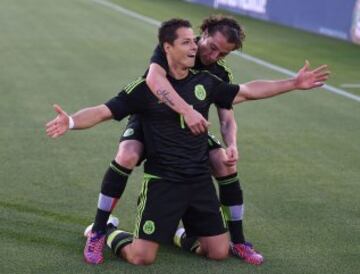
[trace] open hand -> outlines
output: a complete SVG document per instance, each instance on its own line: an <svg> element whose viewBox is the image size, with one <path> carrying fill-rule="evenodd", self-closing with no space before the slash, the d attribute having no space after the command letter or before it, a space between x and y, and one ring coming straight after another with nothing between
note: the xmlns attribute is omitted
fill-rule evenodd
<svg viewBox="0 0 360 274"><path fill-rule="evenodd" d="M62 109L60 106L55 104L54 107L53 105L55 111L58 114L56 118L46 124L46 132L49 137L54 138L60 137L62 135L66 133L69 129L69 118L68 114L64 111Z"/></svg>
<svg viewBox="0 0 360 274"><path fill-rule="evenodd" d="M295 77L295 89L301 89L303 90L315 88L322 86L324 83L328 78L330 74L330 72L327 65L324 65L320 66L313 70L310 70L310 65L309 61L306 60L304 66L300 69Z"/></svg>

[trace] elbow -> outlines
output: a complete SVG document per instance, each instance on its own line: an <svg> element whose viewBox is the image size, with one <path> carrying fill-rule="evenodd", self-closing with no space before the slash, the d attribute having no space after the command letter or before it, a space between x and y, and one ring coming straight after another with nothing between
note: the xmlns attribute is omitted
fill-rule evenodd
<svg viewBox="0 0 360 274"><path fill-rule="evenodd" d="M98 121L100 122L108 120L112 118L112 114L108 107L104 105L100 105L102 106L97 107L97 113Z"/></svg>
<svg viewBox="0 0 360 274"><path fill-rule="evenodd" d="M156 85L156 77L155 79L154 75L152 75L149 73L146 78L146 83L149 88L153 91L156 90L157 86Z"/></svg>

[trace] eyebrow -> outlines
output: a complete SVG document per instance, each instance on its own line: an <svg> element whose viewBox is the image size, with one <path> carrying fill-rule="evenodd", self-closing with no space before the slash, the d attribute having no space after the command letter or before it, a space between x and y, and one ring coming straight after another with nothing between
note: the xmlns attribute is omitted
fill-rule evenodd
<svg viewBox="0 0 360 274"><path fill-rule="evenodd" d="M226 55L230 53L230 52L225 51L227 52L225 52L221 51L220 50L216 45L215 43L211 42L211 46L215 47L216 49L216 50L220 51L220 52L221 55Z"/></svg>

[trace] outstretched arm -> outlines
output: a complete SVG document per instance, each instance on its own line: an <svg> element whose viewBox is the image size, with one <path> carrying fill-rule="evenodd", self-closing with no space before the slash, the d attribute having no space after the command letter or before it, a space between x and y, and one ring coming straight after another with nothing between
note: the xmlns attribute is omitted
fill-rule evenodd
<svg viewBox="0 0 360 274"><path fill-rule="evenodd" d="M240 84L240 88L238 93L233 102L235 104L248 100L254 100L263 99L274 96L294 90L306 90L316 88L322 86L328 78L330 73L328 69L327 65L323 65L313 70L310 70L310 65L308 61L306 61L304 66L298 71L297 75L293 78L288 79L284 80L271 81L261 80L249 82L244 84Z"/></svg>
<svg viewBox="0 0 360 274"><path fill-rule="evenodd" d="M168 105L172 109L184 117L185 122L193 134L198 134L206 132L208 128L209 124L207 120L198 112L189 105L179 96L166 77L166 71L159 65L155 63L152 63L149 68L149 70L146 78L146 82L148 86L154 95L161 101Z"/></svg>
<svg viewBox="0 0 360 274"><path fill-rule="evenodd" d="M92 127L99 123L112 118L112 113L106 105L102 104L97 106L82 109L74 114L70 116L58 105L54 105L54 108L57 113L57 117L46 124L46 132L48 136L52 138L56 138L61 136L66 133L70 129L84 129ZM74 122L69 122L72 120Z"/></svg>

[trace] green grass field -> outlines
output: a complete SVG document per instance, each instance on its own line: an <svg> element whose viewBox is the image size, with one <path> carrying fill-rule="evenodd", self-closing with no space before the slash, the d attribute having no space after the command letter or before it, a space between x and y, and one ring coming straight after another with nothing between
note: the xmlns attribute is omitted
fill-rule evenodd
<svg viewBox="0 0 360 274"><path fill-rule="evenodd" d="M90 0L39 0L27 1L0 0L0 104L1 114L0 153L1 157L0 180L0 273L212 273L216 274L245 273L358 273L360 248L360 108L359 102L320 89L310 92L296 92L267 100L242 104L235 108L239 128L238 143L241 156L239 171L244 191L246 208L245 227L247 237L265 255L266 263L258 268L233 258L223 262L213 262L166 246L161 248L156 263L148 267L134 267L106 253L106 262L100 266L90 266L83 263L82 252L85 240L82 236L84 227L93 220L102 175L116 152L118 139L125 123L109 122L88 131L72 132L57 140L47 139L43 125L55 116L51 105L58 102L69 114L83 107L103 103L127 83L143 73L156 42L156 27ZM360 47L344 42L238 16L248 33L244 52L296 72L307 57L315 66L326 62L330 66L333 76L329 83L337 88L346 83L359 83ZM208 8L173 0L113 0L116 4L160 21L175 16L188 18L197 26L202 18L214 12ZM134 171L124 195L114 214L120 217L122 229L133 230L136 198L141 185L142 171L140 167ZM286 77L281 74L231 54L228 58L237 83L260 78L273 79ZM218 132L217 117L212 112L212 131ZM352 93L360 95L360 90L352 89Z"/></svg>

